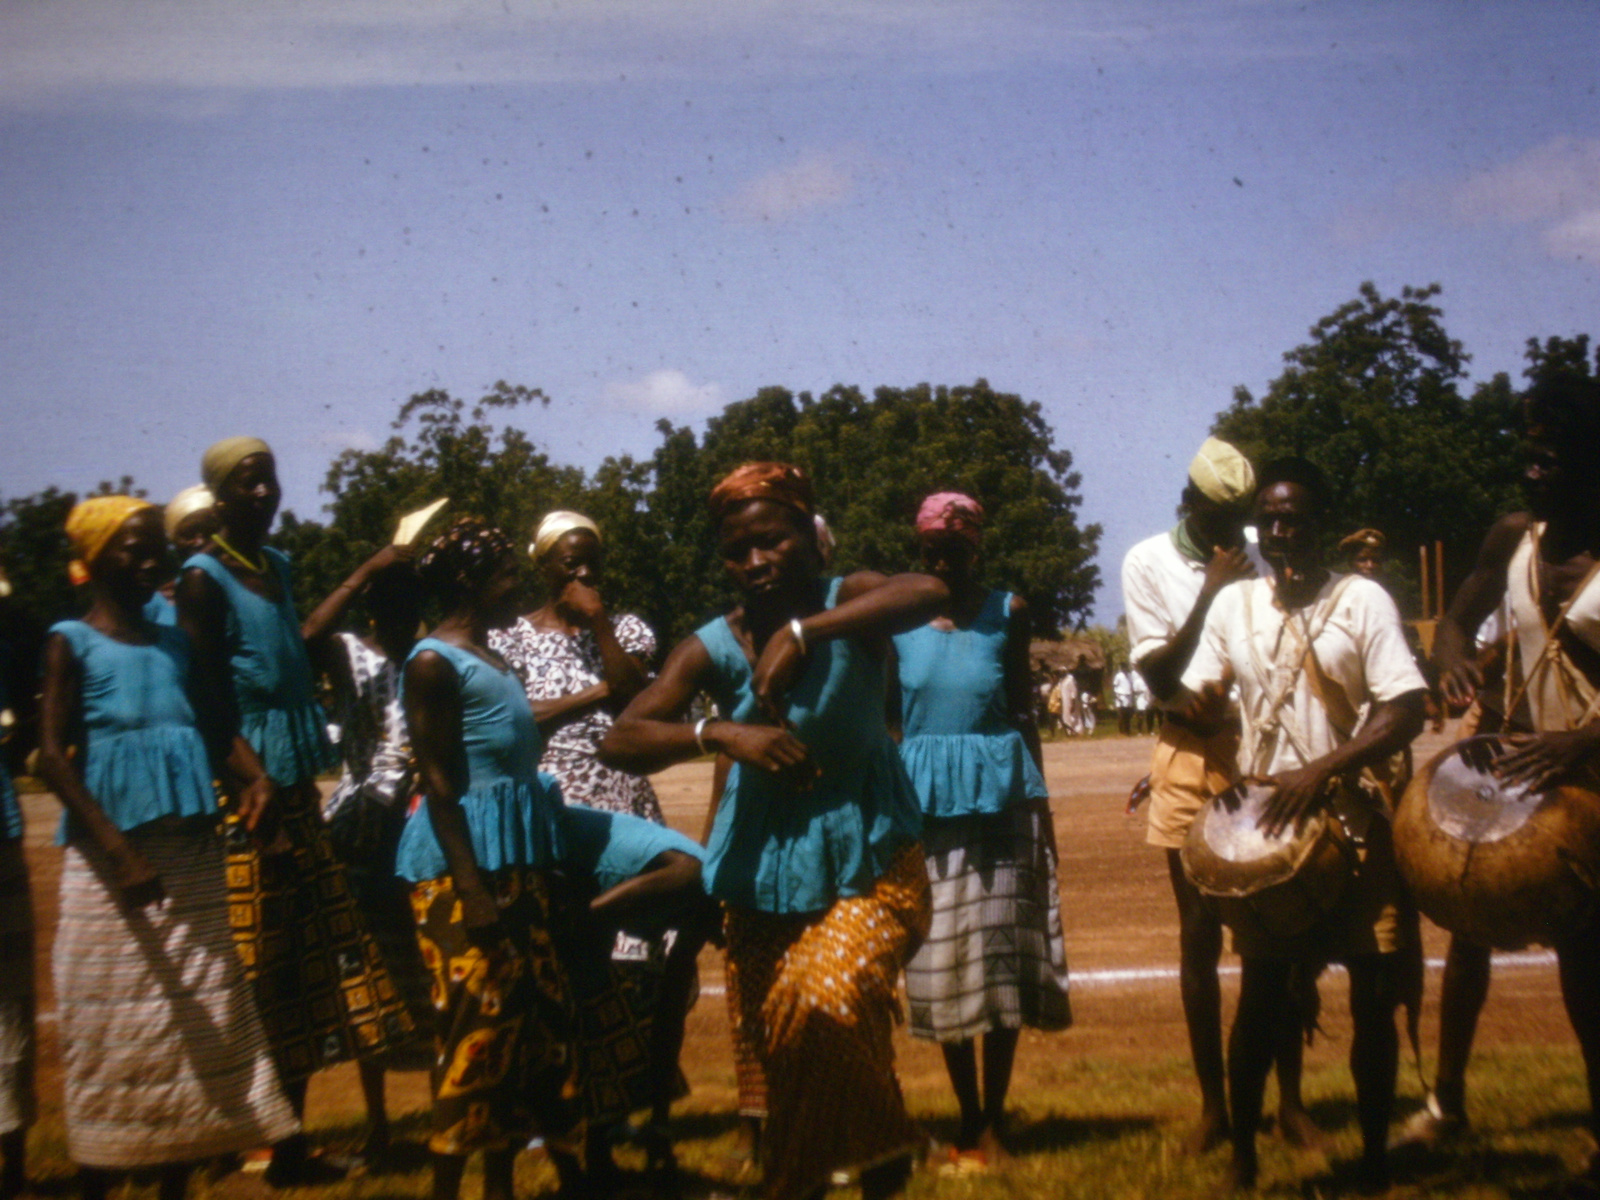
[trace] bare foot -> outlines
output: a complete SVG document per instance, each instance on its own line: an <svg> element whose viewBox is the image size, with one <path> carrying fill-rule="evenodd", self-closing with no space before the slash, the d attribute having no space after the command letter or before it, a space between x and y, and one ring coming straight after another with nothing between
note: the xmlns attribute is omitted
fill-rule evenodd
<svg viewBox="0 0 1600 1200"><path fill-rule="evenodd" d="M1182 1152L1189 1155L1200 1155L1206 1153L1227 1141L1230 1135L1230 1128L1225 1112L1206 1110L1202 1114L1198 1123L1183 1140Z"/></svg>
<svg viewBox="0 0 1600 1200"><path fill-rule="evenodd" d="M1310 1151L1325 1151L1329 1144L1327 1137L1303 1107L1280 1108L1278 1115L1278 1130L1283 1141L1293 1148Z"/></svg>
<svg viewBox="0 0 1600 1200"><path fill-rule="evenodd" d="M1013 1157L1003 1143L995 1128L991 1127L986 1129L977 1137L976 1148L985 1158L991 1167L1004 1167L1012 1161Z"/></svg>
<svg viewBox="0 0 1600 1200"><path fill-rule="evenodd" d="M1231 1160L1225 1173L1219 1196L1228 1197L1255 1191L1258 1173L1258 1164L1253 1161L1241 1161L1237 1156Z"/></svg>

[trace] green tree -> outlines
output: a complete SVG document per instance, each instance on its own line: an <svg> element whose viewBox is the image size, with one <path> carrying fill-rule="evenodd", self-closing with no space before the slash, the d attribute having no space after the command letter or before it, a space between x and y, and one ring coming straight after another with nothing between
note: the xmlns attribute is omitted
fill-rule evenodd
<svg viewBox="0 0 1600 1200"><path fill-rule="evenodd" d="M1038 404L993 389L982 379L967 387L876 388L869 400L859 388L839 385L817 398L770 386L711 419L698 442L691 430L660 423L662 441L650 462L649 512L640 523L656 539L654 589L642 604L664 633L677 638L730 600L715 554L705 503L714 481L742 462L760 459L788 460L807 469L838 544L837 569L905 570L917 564L912 522L920 499L934 490L960 490L979 498L989 514L986 548L988 578L1027 597L1043 632L1083 620L1100 577L1093 560L1101 528L1076 524L1080 481L1069 451L1058 447ZM616 470L636 469L630 460L618 460Z"/></svg>
<svg viewBox="0 0 1600 1200"><path fill-rule="evenodd" d="M1444 541L1447 579L1459 579L1469 565L1485 530L1498 516L1516 506L1520 471L1516 430L1516 394L1503 373L1462 395L1468 354L1444 330L1441 310L1432 302L1440 286L1404 287L1399 298L1383 297L1372 283L1363 283L1358 296L1312 326L1309 341L1285 354L1286 368L1259 399L1244 387L1236 388L1233 404L1214 419L1213 432L1237 445L1259 463L1284 454L1304 455L1326 471L1334 491L1330 539L1368 525L1385 531L1403 598L1415 602L1418 547Z"/></svg>

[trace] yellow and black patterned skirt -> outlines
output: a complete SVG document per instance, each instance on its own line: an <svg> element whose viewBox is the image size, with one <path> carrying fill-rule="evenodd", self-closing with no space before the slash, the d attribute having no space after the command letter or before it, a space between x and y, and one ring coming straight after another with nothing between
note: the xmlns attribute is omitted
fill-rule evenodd
<svg viewBox="0 0 1600 1200"><path fill-rule="evenodd" d="M330 846L319 810L316 784L308 781L280 789L277 798L288 851L263 854L241 822L231 814L225 819L229 923L283 1080L301 1080L328 1065L353 1058L366 1059L389 1055L417 1034Z"/></svg>
<svg viewBox="0 0 1600 1200"><path fill-rule="evenodd" d="M729 908L726 923L731 987L737 989L745 1032L755 1037L768 1083L769 1120L765 1144L764 1185L771 1200L805 1197L828 1184L834 1171L864 1169L915 1151L925 1140L906 1112L894 1067L891 1029L901 1018L897 986L900 969L927 931L930 918L929 883L922 849L914 844L901 851L867 894L838 900L825 913L795 916Z"/></svg>
<svg viewBox="0 0 1600 1200"><path fill-rule="evenodd" d="M544 872L514 866L489 875L500 911L498 941L488 946L469 938L452 880L446 876L416 884L411 893L422 958L432 976L432 1002L438 1015L430 1151L450 1155L519 1148L536 1132L550 1139L568 1139L579 1126L579 1101L575 1075L575 1014L567 977L551 938L551 891Z"/></svg>

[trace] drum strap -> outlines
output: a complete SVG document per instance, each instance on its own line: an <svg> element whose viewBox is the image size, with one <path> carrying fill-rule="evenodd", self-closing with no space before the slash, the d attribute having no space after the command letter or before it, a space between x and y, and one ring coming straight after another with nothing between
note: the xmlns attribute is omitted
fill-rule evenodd
<svg viewBox="0 0 1600 1200"><path fill-rule="evenodd" d="M1342 688L1326 676L1315 656L1314 644L1330 620L1346 587L1354 576L1345 576L1336 583L1313 627L1312 618L1301 612L1299 627L1295 627L1294 614L1285 610L1278 634L1279 648L1285 634L1292 632L1300 644L1300 657L1277 693L1269 693L1270 701L1260 722L1257 738L1257 762L1251 765L1254 771L1264 771L1262 749L1270 744L1275 746L1278 733L1285 735L1296 750L1309 761L1309 750L1302 743L1292 722L1284 722L1285 709L1294 696L1301 674L1307 674L1314 694L1328 712L1330 720L1343 738L1355 724L1355 712ZM1248 641L1256 674L1265 686L1270 686L1272 664L1262 662L1253 635ZM1247 587L1244 593L1247 629L1254 630L1252 594L1255 589ZM1274 664L1280 654L1275 650ZM1348 713L1348 724L1342 719Z"/></svg>
<svg viewBox="0 0 1600 1200"><path fill-rule="evenodd" d="M1524 664L1522 681L1513 696L1508 694L1506 710L1508 718L1533 684L1543 673L1553 670L1558 671L1557 682L1564 692L1564 673L1559 673L1561 651L1559 636L1565 627L1570 610L1600 574L1600 561L1597 561L1559 609L1555 618L1545 629L1546 639L1540 654L1533 664ZM1529 590L1537 608L1539 604L1538 569L1540 558L1540 535L1543 524L1536 524L1528 531L1533 543L1529 557ZM1580 719L1569 728L1578 728L1591 722L1600 714L1600 689L1597 690Z"/></svg>

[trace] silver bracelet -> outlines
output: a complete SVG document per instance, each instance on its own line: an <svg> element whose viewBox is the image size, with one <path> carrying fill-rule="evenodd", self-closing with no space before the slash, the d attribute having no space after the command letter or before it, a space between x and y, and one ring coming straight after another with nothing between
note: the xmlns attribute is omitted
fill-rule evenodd
<svg viewBox="0 0 1600 1200"><path fill-rule="evenodd" d="M703 739L703 732L710 719L709 717L702 717L696 723L694 727L694 736L699 750L702 755L710 753Z"/></svg>
<svg viewBox="0 0 1600 1200"><path fill-rule="evenodd" d="M799 618L790 618L789 629L797 643L802 655L806 655L808 651L806 640Z"/></svg>

